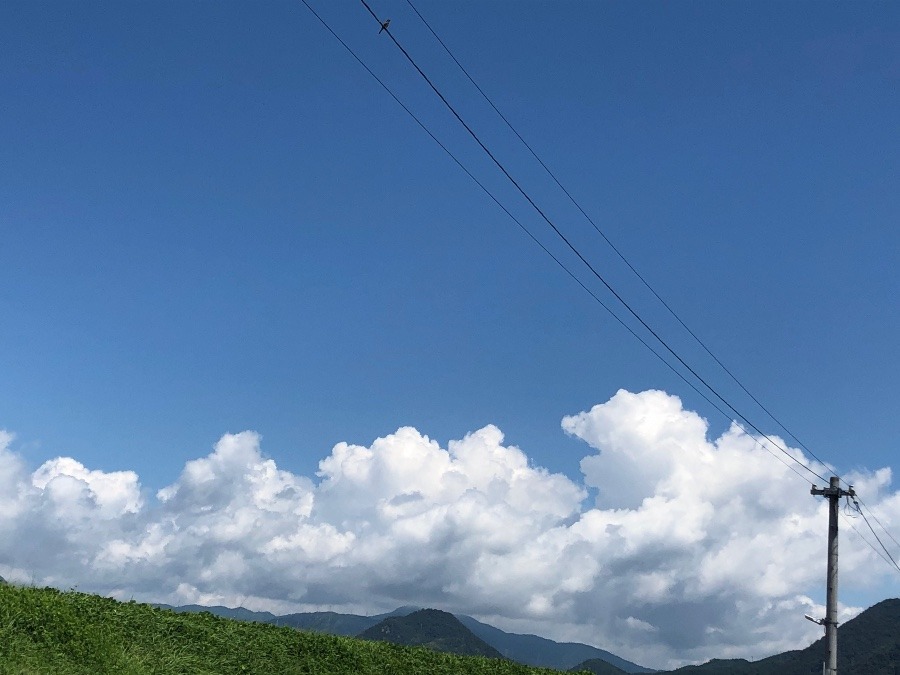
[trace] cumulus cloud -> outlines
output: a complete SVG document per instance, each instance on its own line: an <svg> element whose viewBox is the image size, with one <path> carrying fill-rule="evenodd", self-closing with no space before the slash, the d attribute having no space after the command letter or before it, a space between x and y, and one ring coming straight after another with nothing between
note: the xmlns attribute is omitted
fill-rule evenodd
<svg viewBox="0 0 900 675"><path fill-rule="evenodd" d="M812 498L794 473L760 449L758 441L736 426L711 439L706 421L663 391L619 392L607 402L563 419L563 430L587 443L578 480L534 466L521 449L504 444L503 433L491 424L443 447L414 428L405 427L366 446L339 443L320 463L315 477L298 476L278 468L262 451L260 437L251 431L223 436L207 456L188 462L175 482L148 496L134 473L90 470L72 458L54 458L31 472L12 448L13 436L0 431L0 575L25 582L78 587L123 597L178 603L229 604L280 612L325 608L346 611L378 611L409 603L476 615L507 628L592 643L641 663L660 667L717 657L759 657L813 641L818 629L797 617L824 612L809 596L820 596L826 503ZM900 493L892 489L890 468L852 476L881 522L900 523ZM883 567L867 547L844 547L841 573L856 583L877 583ZM795 458L822 473L829 471L790 449Z"/></svg>

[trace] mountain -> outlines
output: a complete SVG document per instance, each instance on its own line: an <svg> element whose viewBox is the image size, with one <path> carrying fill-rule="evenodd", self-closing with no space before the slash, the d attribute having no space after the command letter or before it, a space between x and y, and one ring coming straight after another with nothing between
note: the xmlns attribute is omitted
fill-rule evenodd
<svg viewBox="0 0 900 675"><path fill-rule="evenodd" d="M503 658L502 654L478 637L461 623L453 614L434 609L422 609L405 616L389 617L360 633L358 637L363 639L387 642L408 646L422 646L433 650L461 655Z"/></svg>
<svg viewBox="0 0 900 675"><path fill-rule="evenodd" d="M197 605L173 606L160 603L156 603L152 606L162 609L168 609L177 613L196 613L207 612L220 617L244 621L250 621L262 623L270 623L274 624L279 617L269 612L255 612L241 607L237 608L229 608L221 606L207 606Z"/></svg>
<svg viewBox="0 0 900 675"><path fill-rule="evenodd" d="M178 613L187 612L208 612L219 617L270 624L342 636L352 637L389 617L407 615L420 608L414 607L401 607L391 612L372 616L365 616L332 612L328 611L277 615L267 612L255 612L241 607L233 608L214 606L188 605L175 607L157 602L154 607L173 610Z"/></svg>
<svg viewBox="0 0 900 675"><path fill-rule="evenodd" d="M364 616L338 613L327 611L323 612L297 613L276 617L275 621L276 625L289 626L294 628L350 637L355 636L385 619L397 616L405 616L420 608L407 606L395 609L391 612L372 616Z"/></svg>
<svg viewBox="0 0 900 675"><path fill-rule="evenodd" d="M840 627L838 633L838 671L855 675L900 675L900 599L889 599L875 605ZM787 652L752 662L740 659L732 660L714 660L699 666L688 666L670 672L685 675L815 675L821 674L825 653L825 641L824 636L805 649Z"/></svg>
<svg viewBox="0 0 900 675"><path fill-rule="evenodd" d="M565 670L571 669L578 664L586 670L591 670L583 665L587 660L599 660L610 664L627 673L650 673L654 671L625 660L607 651L581 643L559 643L549 639L533 635L508 633L468 616L460 615L459 620L477 636L495 648L504 656L515 661L529 665Z"/></svg>
<svg viewBox="0 0 900 675"><path fill-rule="evenodd" d="M627 673L650 673L655 671L630 662L602 649L579 643L560 643L539 636L509 633L465 615L457 615L458 620L479 638L499 652L501 656L523 664L559 670L567 670L588 660L602 660L615 666ZM331 612L300 613L278 616L265 612L254 612L242 608L206 607L195 605L176 607L165 605L155 605L177 611L200 612L207 611L221 617L260 622L349 637L358 635L387 618L409 615L420 608L414 607L400 607L391 612L373 616L364 616Z"/></svg>
<svg viewBox="0 0 900 675"><path fill-rule="evenodd" d="M324 611L326 612L299 613L281 616L277 617L276 621L277 625L288 626L299 629L344 636L355 636L379 622L377 617L362 616Z"/></svg>
<svg viewBox="0 0 900 675"><path fill-rule="evenodd" d="M838 671L855 675L900 675L900 598L879 602L839 628ZM459 620L478 637L507 658L521 663L564 670L586 670L593 673L614 673L596 658L627 673L654 672L599 649L578 643L558 643L538 636L511 634L466 616L459 616ZM787 652L752 662L741 659L715 659L700 666L688 666L669 672L684 675L816 675L821 673L825 650L823 637L805 649ZM191 607L175 611L209 611L232 617L335 633L352 636L351 629L361 625L361 631L371 627L390 615L368 617L321 612L274 617L268 613L256 613L241 609ZM412 608L400 608L389 615L409 614Z"/></svg>

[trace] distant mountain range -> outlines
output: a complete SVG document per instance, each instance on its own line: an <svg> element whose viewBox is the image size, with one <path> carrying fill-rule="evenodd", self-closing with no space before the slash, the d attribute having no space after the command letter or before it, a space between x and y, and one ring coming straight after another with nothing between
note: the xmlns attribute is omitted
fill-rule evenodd
<svg viewBox="0 0 900 675"><path fill-rule="evenodd" d="M633 663L607 651L583 643L558 642L535 635L508 633L488 624L482 623L470 616L458 615L459 620L477 636L500 651L507 658L528 665L565 670L589 660L603 661L626 673L652 673L656 671Z"/></svg>
<svg viewBox="0 0 900 675"><path fill-rule="evenodd" d="M604 650L582 643L561 643L538 636L509 633L465 615L455 615L455 619L476 639L496 651L496 655L527 665L551 668L564 671L590 660L601 661L625 673L651 673L656 671L633 663ZM254 612L243 608L209 607L194 605L175 607L168 605L156 605L180 612L208 612L228 618L266 623L338 635L388 640L387 634L373 638L369 630L393 618L406 617L420 612L418 607L401 607L389 613L370 616L325 612L300 613L277 616L268 612ZM420 642L399 642L403 644L420 644L437 648L426 643L424 636L442 627L448 627L444 617L447 613L432 610L421 617L418 633L404 624L385 623L391 631L402 630L401 640L424 640ZM464 640L454 625L454 640L462 640L465 645L475 645L471 639ZM452 640L443 644L453 644Z"/></svg>
<svg viewBox="0 0 900 675"><path fill-rule="evenodd" d="M853 619L840 626L838 633L838 672L850 675L900 675L900 599L890 599L881 602L866 610ZM752 662L740 659L730 660L715 659L700 666L688 666L670 672L686 675L821 675L825 653L825 641L824 636L805 649L787 652Z"/></svg>
<svg viewBox="0 0 900 675"><path fill-rule="evenodd" d="M421 610L415 607L401 607L389 613L369 616L323 612L302 613L279 616L266 612L254 612L241 608L191 606L170 607L179 612L207 611L224 617L274 624L319 632L424 646L440 651L503 657L523 664L572 671L587 671L596 675L614 675L657 672L633 663L598 648L578 643L559 643L542 637L509 633L465 615L453 615L436 610ZM839 632L838 670L848 675L900 675L900 598L880 602L841 626ZM679 675L821 675L825 650L823 637L805 649L787 652L755 661L714 659L704 664L664 672Z"/></svg>

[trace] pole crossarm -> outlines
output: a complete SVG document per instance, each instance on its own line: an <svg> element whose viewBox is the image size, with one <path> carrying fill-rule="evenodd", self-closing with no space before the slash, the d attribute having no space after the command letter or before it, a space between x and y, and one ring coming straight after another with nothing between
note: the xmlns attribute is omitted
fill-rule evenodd
<svg viewBox="0 0 900 675"><path fill-rule="evenodd" d="M819 489L816 485L812 486L810 493L815 496L826 496L824 497L839 499L845 497L856 498L856 493L851 485L848 490L841 489L839 485L836 486L833 478L832 483L829 487Z"/></svg>

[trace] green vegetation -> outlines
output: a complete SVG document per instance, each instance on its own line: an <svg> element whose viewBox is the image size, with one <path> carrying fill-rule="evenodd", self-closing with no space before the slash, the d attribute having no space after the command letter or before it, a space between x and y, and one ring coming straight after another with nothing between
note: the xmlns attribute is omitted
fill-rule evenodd
<svg viewBox="0 0 900 675"><path fill-rule="evenodd" d="M300 631L284 627L224 619L208 613L182 614L142 604L120 602L83 593L0 585L0 675L100 675L105 674L128 675L211 674L410 675L425 673L437 675L559 675L556 671L527 667L506 660L458 656L424 649Z"/></svg>
<svg viewBox="0 0 900 675"><path fill-rule="evenodd" d="M354 639L260 623L243 622L203 613L180 613L136 603L126 603L87 594L0 584L0 675L130 675L279 674L336 675L559 675L558 671L525 666L506 660L435 652L428 649ZM900 675L900 600L887 600L871 608L840 628L839 668L844 672L871 675ZM741 660L715 660L702 666L689 666L676 672L703 675L819 675L824 647L821 640L803 650L781 654L752 663ZM591 663L591 672L616 673L608 663Z"/></svg>
<svg viewBox="0 0 900 675"><path fill-rule="evenodd" d="M607 662L601 659L590 659L572 669L574 671L586 671L594 675L626 675L626 672Z"/></svg>

